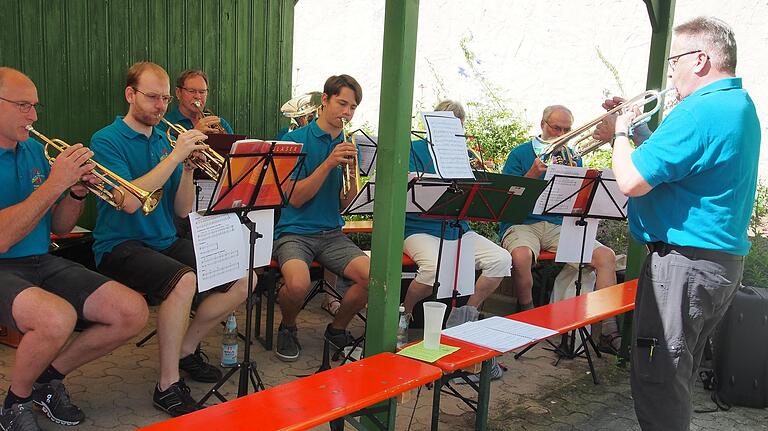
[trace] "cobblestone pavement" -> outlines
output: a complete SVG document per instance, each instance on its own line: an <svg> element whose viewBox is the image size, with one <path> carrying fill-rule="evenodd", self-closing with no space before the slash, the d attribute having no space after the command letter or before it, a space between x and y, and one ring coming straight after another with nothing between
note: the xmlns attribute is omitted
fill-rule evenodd
<svg viewBox="0 0 768 431"><path fill-rule="evenodd" d="M517 361L509 353L500 359L509 369L500 380L493 383L491 393L490 430L620 430L625 431L639 429L632 408L627 371L614 366L612 358L597 359L598 373L603 382L597 386L592 384L585 359L562 361L557 367L552 353L537 347ZM70 374L65 381L74 402L85 411L87 418L78 428L71 428L55 425L39 414L39 422L45 430L130 430L166 419L165 415L152 406L151 398L157 370L157 338L140 348L132 344L125 345L106 357L93 362ZM330 317L320 309L320 301L317 297L300 316L299 335L303 348L302 357L295 363L283 363L256 343L252 351L261 377L268 388L314 372L320 365L322 333ZM735 408L728 412L695 414L692 430L768 430L768 409ZM398 407L397 430L409 429L414 430L429 430L432 399L431 391L423 389ZM443 395L441 402L440 430L466 430L472 428L474 413L454 398ZM15 350L6 346L0 346L0 388L7 389ZM213 363L220 359L220 334L217 330L207 337L202 345ZM189 382L194 397L201 397L211 386L207 384ZM712 407L700 384L696 396L696 406ZM235 377L222 388L222 393L229 399L237 392ZM364 328L357 319L352 326L353 334L360 334ZM241 332L244 327L243 311L239 309L238 318ZM147 332L154 328L155 310L153 310ZM462 385L459 390L468 396L472 392ZM323 425L319 430L328 430Z"/></svg>

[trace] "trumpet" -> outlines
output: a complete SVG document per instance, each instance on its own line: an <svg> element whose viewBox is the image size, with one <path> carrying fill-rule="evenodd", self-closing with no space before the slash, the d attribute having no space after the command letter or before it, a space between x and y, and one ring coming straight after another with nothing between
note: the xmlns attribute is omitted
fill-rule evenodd
<svg viewBox="0 0 768 431"><path fill-rule="evenodd" d="M203 110L202 103L198 100L193 100L193 104L198 110L200 114L203 118L214 115L212 112ZM214 129L218 133L222 134L227 133L223 126L218 122L211 125L210 127Z"/></svg>
<svg viewBox="0 0 768 431"><path fill-rule="evenodd" d="M196 167L200 169L210 178L215 181L218 181L219 173L223 167L225 162L223 156L219 155L216 151L209 147L203 150L203 154L206 156L206 160L200 161L192 159L191 161ZM174 131L178 134L184 133L188 130L179 124L174 124L162 117L162 121L168 125L168 129L166 131L166 135L171 145L175 148L176 141L171 132Z"/></svg>
<svg viewBox="0 0 768 431"><path fill-rule="evenodd" d="M654 106L648 111L634 119L630 127L631 129L650 120L650 117L656 113L664 104L664 98L667 93L674 91L674 87L659 91L655 90L648 90L630 99L583 125L570 131L570 132L550 141L543 141L547 146L541 156L551 156L564 148L570 139L575 139L574 144L574 157L579 158L595 150L606 143L593 138L594 128L596 126L610 116L635 107L643 108L647 104L655 102Z"/></svg>
<svg viewBox="0 0 768 431"><path fill-rule="evenodd" d="M155 209L159 203L163 192L161 188L150 192L142 189L117 175L108 169L92 160L86 162L95 165L91 173L103 182L99 184L84 183L89 191L118 210L123 210L125 202L125 191L129 192L141 201L143 214L147 215ZM56 150L60 154L71 146L60 139L50 139L34 129L30 124L26 129L45 142L44 147L44 155L52 166L57 156L49 154L50 149ZM111 187L111 191L107 189L107 186Z"/></svg>
<svg viewBox="0 0 768 431"><path fill-rule="evenodd" d="M342 179L342 195L345 200L347 198L352 188L353 181L352 177L354 174L354 182L358 191L360 187L359 180L359 176L356 172L353 174L349 164L345 164ZM346 143L350 138L348 127L348 121L346 118L342 118L342 127L343 139ZM354 156L355 170L357 170L358 162L358 156L356 151ZM354 135L351 135L351 143L356 147Z"/></svg>

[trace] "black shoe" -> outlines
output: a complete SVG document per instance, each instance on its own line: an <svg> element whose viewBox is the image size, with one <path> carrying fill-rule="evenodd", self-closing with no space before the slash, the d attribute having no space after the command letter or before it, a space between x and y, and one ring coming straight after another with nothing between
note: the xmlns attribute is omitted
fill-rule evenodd
<svg viewBox="0 0 768 431"><path fill-rule="evenodd" d="M351 334L349 331L345 330L338 332L334 329L333 331L331 324L328 324L325 331L324 337L336 350L340 350L347 346L352 344L355 342L355 338Z"/></svg>
<svg viewBox="0 0 768 431"><path fill-rule="evenodd" d="M158 386L155 387L153 398L153 402L154 406L174 417L182 416L182 415L196 411L200 409L195 401L190 394L190 389L182 379L172 384L164 391L160 391Z"/></svg>
<svg viewBox="0 0 768 431"><path fill-rule="evenodd" d="M36 420L35 414L32 410L32 402L28 402L21 404L15 404L10 408L6 409L4 408L0 409L0 430L5 431L42 431Z"/></svg>
<svg viewBox="0 0 768 431"><path fill-rule="evenodd" d="M279 359L285 362L292 362L297 360L301 350L301 346L298 340L296 327L291 328L286 327L281 324L278 330L275 354Z"/></svg>
<svg viewBox="0 0 768 431"><path fill-rule="evenodd" d="M206 355L198 348L194 353L180 359L179 364L179 369L187 372L192 380L205 383L216 383L221 379L222 373L218 368L210 364Z"/></svg>
<svg viewBox="0 0 768 431"><path fill-rule="evenodd" d="M34 403L41 407L50 420L59 424L71 426L77 425L82 422L85 416L81 409L71 403L70 397L61 380L53 380L46 384L34 383L32 395Z"/></svg>

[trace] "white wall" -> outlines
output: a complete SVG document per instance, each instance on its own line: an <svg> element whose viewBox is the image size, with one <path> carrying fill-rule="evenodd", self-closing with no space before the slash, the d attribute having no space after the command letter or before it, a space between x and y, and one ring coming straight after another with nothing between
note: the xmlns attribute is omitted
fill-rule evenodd
<svg viewBox="0 0 768 431"><path fill-rule="evenodd" d="M461 38L471 36L470 48L479 60L477 66L491 82L497 85L506 103L535 125L532 132L537 133L541 111L545 106L556 103L568 105L574 111L577 125L600 114L600 105L605 93L621 95L614 77L598 58L597 47L617 69L627 97L644 90L650 40L650 26L644 2L640 0L555 0L545 1L507 0L420 0L414 103L428 109L438 101L439 79L448 91L446 96L466 102L480 100L482 93L478 80L472 78L459 45ZM385 0L300 0L296 5L294 47L294 94L321 89L324 81L331 74L347 73L359 80L365 96L355 116L354 124L368 123L377 128ZM739 50L738 74L757 105L763 130L761 177L768 177L768 88L763 77L768 65L768 1L677 0L675 22L679 23L698 15L713 15L729 23L735 29Z"/></svg>

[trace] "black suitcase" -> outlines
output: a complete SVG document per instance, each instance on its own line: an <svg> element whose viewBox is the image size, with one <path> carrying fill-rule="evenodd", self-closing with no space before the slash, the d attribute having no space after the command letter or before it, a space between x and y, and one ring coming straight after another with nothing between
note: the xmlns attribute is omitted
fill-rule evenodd
<svg viewBox="0 0 768 431"><path fill-rule="evenodd" d="M718 327L715 346L715 371L717 378L717 394L721 401L731 405L759 408L768 407L768 289L742 287L737 292L731 305Z"/></svg>

